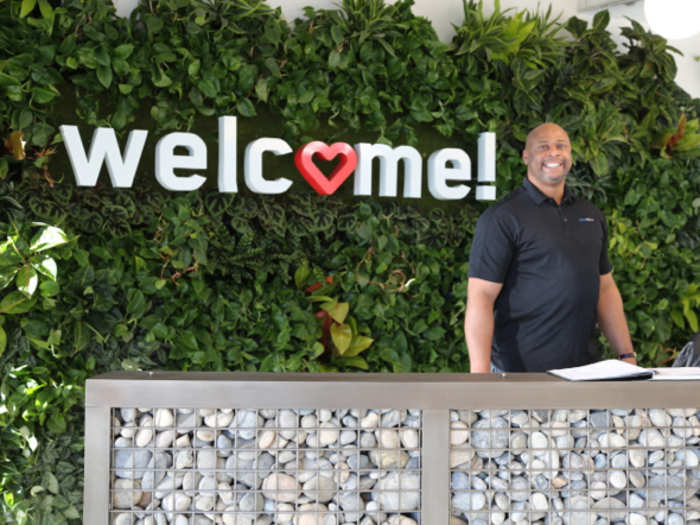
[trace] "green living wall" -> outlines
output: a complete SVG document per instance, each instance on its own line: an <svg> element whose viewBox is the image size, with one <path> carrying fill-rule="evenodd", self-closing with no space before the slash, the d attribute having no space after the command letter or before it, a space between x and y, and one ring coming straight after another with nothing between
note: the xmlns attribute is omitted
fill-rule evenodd
<svg viewBox="0 0 700 525"><path fill-rule="evenodd" d="M58 524L80 520L82 489L82 408L85 378L104 371L141 369L291 371L464 372L469 369L462 329L470 242L476 218L488 204L469 198L456 202L351 197L347 191L321 198L300 182L285 195L222 194L211 188L189 193L167 193L154 184L147 159L137 177L138 190L113 190L104 171L96 188L75 188L57 126L80 123L84 141L98 125L115 128L122 139L137 126L158 137L172 130L215 129L217 116L235 115L252 136L280 136L295 148L312 139L414 144L424 155L447 144L473 151L478 132L497 132L498 197L520 184L524 171L519 155L528 129L549 119L569 130L576 162L569 179L572 187L604 210L609 222L611 256L642 365L666 363L698 327L700 300L700 165L699 104L674 84L675 66L667 42L633 22L623 31L624 47L618 48L607 31L608 13L598 14L592 24L510 11L484 15L480 3L465 2L463 19L449 45L439 41L428 20L412 16L410 0L387 6L379 0L345 0L337 10L306 9L306 18L289 23L261 0L148 0L127 19L117 19L111 6L100 0L3 0L0 6L0 206L0 478L1 522Z"/></svg>

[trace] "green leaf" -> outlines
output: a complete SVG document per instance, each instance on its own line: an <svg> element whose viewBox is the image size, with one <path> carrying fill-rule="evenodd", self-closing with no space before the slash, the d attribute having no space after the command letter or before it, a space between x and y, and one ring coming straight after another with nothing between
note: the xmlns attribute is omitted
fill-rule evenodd
<svg viewBox="0 0 700 525"><path fill-rule="evenodd" d="M58 94L57 92L51 89L40 87L36 87L32 89L33 100L39 104L44 104L49 102L55 98Z"/></svg>
<svg viewBox="0 0 700 525"><path fill-rule="evenodd" d="M74 353L79 352L86 348L90 340L89 333L83 321L76 321L74 325L73 335Z"/></svg>
<svg viewBox="0 0 700 525"><path fill-rule="evenodd" d="M361 357L357 356L351 357L343 357L337 360L339 363L346 366L352 366L364 370L368 370L369 366L367 362Z"/></svg>
<svg viewBox="0 0 700 525"><path fill-rule="evenodd" d="M313 342L315 343L311 346L313 351L312 356L313 358L317 358L323 354L325 350L324 346L319 342Z"/></svg>
<svg viewBox="0 0 700 525"><path fill-rule="evenodd" d="M32 240L30 244L30 250L33 252L39 252L59 246L68 242L68 238L65 233L61 229L54 226L45 226ZM42 223L34 223L39 225Z"/></svg>
<svg viewBox="0 0 700 525"><path fill-rule="evenodd" d="M28 298L32 297L38 285L38 276L34 268L29 265L25 265L19 271L16 278L16 283L18 290Z"/></svg>
<svg viewBox="0 0 700 525"><path fill-rule="evenodd" d="M266 78L260 78L256 84L255 90L258 97L262 102L267 102L269 91L268 83Z"/></svg>
<svg viewBox="0 0 700 525"><path fill-rule="evenodd" d="M328 66L332 69L334 69L338 68L341 62L341 53L335 50L329 54L328 62Z"/></svg>
<svg viewBox="0 0 700 525"><path fill-rule="evenodd" d="M111 84L113 76L111 66L107 65L108 66L98 66L96 72L98 80L103 87L108 89Z"/></svg>
<svg viewBox="0 0 700 525"><path fill-rule="evenodd" d="M60 291L59 285L56 281L50 280L43 280L39 286L39 289L42 297L55 297Z"/></svg>
<svg viewBox="0 0 700 525"><path fill-rule="evenodd" d="M134 49L134 44L125 43L118 46L114 48L113 53L116 58L125 59L129 57L132 53Z"/></svg>
<svg viewBox="0 0 700 525"><path fill-rule="evenodd" d="M239 114L245 117L252 117L257 114L255 108L249 98L243 98L238 101L237 106L237 110Z"/></svg>
<svg viewBox="0 0 700 525"><path fill-rule="evenodd" d="M47 0L38 0L39 7L41 14L44 19L50 20L53 18L54 12L52 7Z"/></svg>
<svg viewBox="0 0 700 525"><path fill-rule="evenodd" d="M352 340L352 330L349 324L341 323L343 324L333 323L330 328L330 332L333 343L342 356L349 348Z"/></svg>
<svg viewBox="0 0 700 525"><path fill-rule="evenodd" d="M172 84L172 80L161 70L159 70L159 75L152 75L152 81L155 86L162 88L170 86Z"/></svg>
<svg viewBox="0 0 700 525"><path fill-rule="evenodd" d="M146 304L145 295L140 290L134 289L130 289L127 295L128 299L127 312L134 317L141 317L145 313L147 305Z"/></svg>
<svg viewBox="0 0 700 525"><path fill-rule="evenodd" d="M33 11L36 5L37 0L22 0L20 14L20 18L24 18Z"/></svg>
<svg viewBox="0 0 700 525"><path fill-rule="evenodd" d="M331 301L321 305L321 308L326 311L330 315L332 319L338 323L344 323L346 317L349 311L349 303L343 302Z"/></svg>
<svg viewBox="0 0 700 525"><path fill-rule="evenodd" d="M192 77L196 77L200 71L201 63L199 59L195 59L195 60L191 62L188 66L187 71L188 71L188 75Z"/></svg>
<svg viewBox="0 0 700 525"><path fill-rule="evenodd" d="M349 357L355 356L362 352L371 346L375 339L365 336L358 335L352 338L352 342L349 348L343 355Z"/></svg>
<svg viewBox="0 0 700 525"><path fill-rule="evenodd" d="M48 256L46 257L42 257L41 261L31 263L33 268L38 272L43 275L55 281L57 276L57 265L54 259Z"/></svg>
<svg viewBox="0 0 700 525"><path fill-rule="evenodd" d="M311 271L307 261L303 261L305 262L295 271L294 278L295 284L297 289L301 289L305 284L307 280L311 273Z"/></svg>
<svg viewBox="0 0 700 525"><path fill-rule="evenodd" d="M49 471L45 472L45 484L49 492L54 494L58 494L59 490L59 484L57 479L54 474Z"/></svg>
<svg viewBox="0 0 700 525"><path fill-rule="evenodd" d="M0 327L0 354L1 356L4 352L6 348L7 340L7 336L5 331L3 327L1 325Z"/></svg>
<svg viewBox="0 0 700 525"><path fill-rule="evenodd" d="M343 42L344 38L344 34L342 28L338 25L332 25L331 28L331 36L335 44L337 45Z"/></svg>
<svg viewBox="0 0 700 525"><path fill-rule="evenodd" d="M35 303L35 298L29 299L24 294L19 291L14 291L6 295L0 303L0 314L18 314L25 313L31 309Z"/></svg>

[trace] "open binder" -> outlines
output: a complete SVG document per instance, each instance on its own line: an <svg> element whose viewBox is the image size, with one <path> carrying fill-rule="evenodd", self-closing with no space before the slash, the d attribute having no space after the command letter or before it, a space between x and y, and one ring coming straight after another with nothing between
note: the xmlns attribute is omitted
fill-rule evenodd
<svg viewBox="0 0 700 525"><path fill-rule="evenodd" d="M572 381L589 381L632 380L646 379L655 380L700 380L700 367L645 368L615 359L609 359L586 365L575 367L549 370L548 373Z"/></svg>

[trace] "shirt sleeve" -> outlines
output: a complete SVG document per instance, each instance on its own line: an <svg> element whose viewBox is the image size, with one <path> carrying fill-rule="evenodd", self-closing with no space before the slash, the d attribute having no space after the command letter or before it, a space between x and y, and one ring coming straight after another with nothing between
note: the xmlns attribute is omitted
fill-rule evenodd
<svg viewBox="0 0 700 525"><path fill-rule="evenodd" d="M500 209L492 207L486 210L481 216L477 222L476 228L470 251L469 266L469 277L474 277L497 283L504 282L514 254L515 238L512 218L503 213L499 213Z"/></svg>
<svg viewBox="0 0 700 525"><path fill-rule="evenodd" d="M599 258L599 274L602 275L612 272L612 266L609 260L608 251L608 228L606 219L602 212L600 212L600 224L602 225L603 235L600 257Z"/></svg>

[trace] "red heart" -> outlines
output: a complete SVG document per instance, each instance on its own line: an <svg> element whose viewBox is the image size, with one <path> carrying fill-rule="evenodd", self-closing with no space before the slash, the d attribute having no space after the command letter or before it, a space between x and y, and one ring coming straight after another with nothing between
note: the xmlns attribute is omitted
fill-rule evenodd
<svg viewBox="0 0 700 525"><path fill-rule="evenodd" d="M328 145L320 141L313 141L303 146L297 150L294 160L298 170L314 190L321 195L332 195L355 169L357 164L357 155L354 149L346 143L339 142ZM324 160L328 162L337 156L341 157L340 162L328 178L320 171L313 161L313 156L317 154Z"/></svg>

